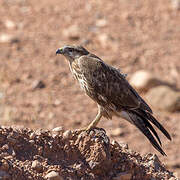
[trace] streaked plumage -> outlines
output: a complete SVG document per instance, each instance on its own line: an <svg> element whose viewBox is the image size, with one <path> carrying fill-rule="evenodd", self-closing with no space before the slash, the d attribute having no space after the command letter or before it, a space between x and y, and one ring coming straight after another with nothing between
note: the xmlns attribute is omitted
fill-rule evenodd
<svg viewBox="0 0 180 180"><path fill-rule="evenodd" d="M155 125L167 138L171 140L171 138L169 134L163 127L152 115L152 111L150 107L146 103L131 86L126 79L124 74L122 74L119 70L104 63L100 58L93 54L89 53L86 49L81 46L64 46L63 48L59 48L56 52L56 54L62 54L68 59L71 71L73 75L79 82L81 87L89 97L93 99L98 105L98 113L96 117L88 127L87 129L90 129L96 126L102 116L111 119L113 115L119 116L127 120L138 128L149 140L154 147L164 156L165 154L161 147L161 142L158 136L151 123ZM157 143L156 138L159 141Z"/></svg>

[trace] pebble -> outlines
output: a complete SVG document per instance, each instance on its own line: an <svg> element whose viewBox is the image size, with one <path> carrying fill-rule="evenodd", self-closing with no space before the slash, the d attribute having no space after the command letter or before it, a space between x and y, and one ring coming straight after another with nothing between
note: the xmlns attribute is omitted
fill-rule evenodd
<svg viewBox="0 0 180 180"><path fill-rule="evenodd" d="M62 176L60 176L58 172L54 171L52 171L48 173L45 177L45 179L52 180L63 180Z"/></svg>
<svg viewBox="0 0 180 180"><path fill-rule="evenodd" d="M44 82L40 80L35 80L32 84L31 88L34 90L39 89L45 88L46 86Z"/></svg>
<svg viewBox="0 0 180 180"><path fill-rule="evenodd" d="M31 165L32 169L33 169L37 171L37 172L41 172L43 168L42 169L42 165L38 160L34 160L32 163L32 167Z"/></svg>
<svg viewBox="0 0 180 180"><path fill-rule="evenodd" d="M35 138L36 135L33 131L30 135L30 138L31 140Z"/></svg>
<svg viewBox="0 0 180 180"><path fill-rule="evenodd" d="M96 22L96 26L99 27L104 27L108 24L107 23L106 19L98 19Z"/></svg>
<svg viewBox="0 0 180 180"><path fill-rule="evenodd" d="M71 130L68 130L63 133L63 138L66 139L70 139L72 137L72 133Z"/></svg>
<svg viewBox="0 0 180 180"><path fill-rule="evenodd" d="M113 139L111 144L114 145L119 146L118 142L114 140Z"/></svg>
<svg viewBox="0 0 180 180"><path fill-rule="evenodd" d="M0 37L0 43L10 43L12 39L12 35L8 34L1 34Z"/></svg>
<svg viewBox="0 0 180 180"><path fill-rule="evenodd" d="M171 87L165 86L158 86L153 88L147 93L146 98L147 98L149 103L153 106L160 110L162 110L172 112L179 111L180 109L180 92L177 92L170 88Z"/></svg>
<svg viewBox="0 0 180 180"><path fill-rule="evenodd" d="M153 87L157 86L161 84L161 81L155 77L154 76L153 74L149 72L144 70L140 70L140 71L135 72L130 79L130 81L129 81L131 85L135 88L140 91L147 91Z"/></svg>
<svg viewBox="0 0 180 180"><path fill-rule="evenodd" d="M14 22L10 20L6 20L4 23L7 29L14 29L16 26Z"/></svg>
<svg viewBox="0 0 180 180"><path fill-rule="evenodd" d="M157 156L157 155L154 154L150 157L149 158L148 165L154 167L154 168L157 172L161 166L160 162Z"/></svg>
<svg viewBox="0 0 180 180"><path fill-rule="evenodd" d="M62 135L63 133L63 127L59 126L61 127L57 127L53 129L52 128L52 133L58 135Z"/></svg>
<svg viewBox="0 0 180 180"><path fill-rule="evenodd" d="M109 36L105 33L100 34L98 35L98 39L101 44L101 45L105 47L107 44L109 40Z"/></svg>
<svg viewBox="0 0 180 180"><path fill-rule="evenodd" d="M61 104L61 101L57 99L54 101L54 105L58 106L59 105Z"/></svg>
<svg viewBox="0 0 180 180"><path fill-rule="evenodd" d="M180 0L171 0L171 3L172 9L176 10L180 10Z"/></svg>
<svg viewBox="0 0 180 180"><path fill-rule="evenodd" d="M118 128L114 129L111 133L112 136L119 136L123 135L123 133L121 128Z"/></svg>

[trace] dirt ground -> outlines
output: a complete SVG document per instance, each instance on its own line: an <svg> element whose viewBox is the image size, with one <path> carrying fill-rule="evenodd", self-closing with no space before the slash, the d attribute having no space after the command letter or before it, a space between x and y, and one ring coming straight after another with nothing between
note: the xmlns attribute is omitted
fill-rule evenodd
<svg viewBox="0 0 180 180"><path fill-rule="evenodd" d="M92 0L87 1L79 0L70 1L56 0L49 1L47 0L32 1L22 0L0 0L0 8L0 111L1 125L11 126L13 125L35 129L41 128L50 130L58 126L62 126L66 129L75 129L86 126L95 116L97 112L96 104L91 100L80 90L79 86L72 77L67 63L63 57L57 56L55 54L56 49L67 44L83 44L87 49L103 59L106 62L121 69L124 73L128 73L128 80L134 72L141 69L149 70L163 80L175 85L179 90L180 86L180 45L180 11L173 8L170 0L141 0L137 1L123 0L102 1ZM170 142L160 135L163 143L163 148L168 156L164 157L160 155L137 129L124 120L119 118L114 117L112 121L104 119L100 122L99 127L106 129L107 134L110 138L122 143L128 143L129 147L143 155L149 153L156 153L161 161L165 164L168 169L176 173L180 176L180 152L179 148L180 140L180 112L171 113L158 111L156 107L152 107L155 115L158 119L168 130L174 139ZM113 132L119 128L120 134L114 137Z"/></svg>
<svg viewBox="0 0 180 180"><path fill-rule="evenodd" d="M64 132L63 130L50 132L46 130L37 131L33 131L27 128L23 129L4 127L0 129L0 178L4 180L25 180L29 179L36 180L41 180L45 179L52 180L109 180L148 180L153 179L160 180L164 179L165 180L169 179L173 180L177 180L173 173L167 170L161 163L156 155L149 154L142 158L139 154L128 149L127 145L119 144L115 141L111 143L108 137L103 129L95 129L88 132L72 131L68 130Z"/></svg>

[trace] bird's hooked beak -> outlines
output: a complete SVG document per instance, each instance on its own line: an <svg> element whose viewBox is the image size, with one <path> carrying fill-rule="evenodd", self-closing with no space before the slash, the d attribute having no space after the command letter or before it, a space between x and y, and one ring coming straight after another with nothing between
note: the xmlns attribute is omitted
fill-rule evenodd
<svg viewBox="0 0 180 180"><path fill-rule="evenodd" d="M60 48L56 50L56 55L59 54L63 54L63 48Z"/></svg>

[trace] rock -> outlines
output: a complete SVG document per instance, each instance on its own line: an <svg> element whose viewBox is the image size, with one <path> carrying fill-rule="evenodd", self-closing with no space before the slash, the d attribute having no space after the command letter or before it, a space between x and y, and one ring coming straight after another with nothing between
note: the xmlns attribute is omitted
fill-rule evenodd
<svg viewBox="0 0 180 180"><path fill-rule="evenodd" d="M7 43L11 42L12 38L12 35L8 34L1 34L0 37L0 43Z"/></svg>
<svg viewBox="0 0 180 180"><path fill-rule="evenodd" d="M40 80L35 80L32 84L31 88L34 90L39 89L45 88L46 86L44 82Z"/></svg>
<svg viewBox="0 0 180 180"><path fill-rule="evenodd" d="M171 112L178 111L180 110L180 92L177 92L173 90L167 86L158 86L153 88L147 93L146 98L147 98L149 103L153 106L160 110L163 110Z"/></svg>
<svg viewBox="0 0 180 180"><path fill-rule="evenodd" d="M107 45L109 38L109 36L105 33L101 34L99 34L98 37L98 39L101 44L101 45L105 47Z"/></svg>
<svg viewBox="0 0 180 180"><path fill-rule="evenodd" d="M14 22L10 20L6 20L4 23L7 29L14 29L16 26Z"/></svg>
<svg viewBox="0 0 180 180"><path fill-rule="evenodd" d="M20 36L10 35L12 34L4 34L6 33L0 35L0 43L16 43L20 42Z"/></svg>
<svg viewBox="0 0 180 180"><path fill-rule="evenodd" d="M122 142L118 144L122 147L121 148L125 149L129 149L128 144L124 143L123 144Z"/></svg>
<svg viewBox="0 0 180 180"><path fill-rule="evenodd" d="M113 139L111 144L114 146L119 146L118 142L114 140Z"/></svg>
<svg viewBox="0 0 180 180"><path fill-rule="evenodd" d="M148 166L150 166L154 167L154 168L157 172L161 166L160 161L157 156L158 155L152 154L149 158L148 156L149 161L148 162Z"/></svg>
<svg viewBox="0 0 180 180"><path fill-rule="evenodd" d="M81 156L86 159L86 164L87 162L89 166L93 174L101 174L103 171L103 173L107 171L107 169L111 167L111 158L110 153L108 149L110 148L110 141L105 132L103 129L97 129L99 128L91 130L88 132L85 131L80 134L79 134L78 138L75 143L81 153Z"/></svg>
<svg viewBox="0 0 180 180"><path fill-rule="evenodd" d="M104 27L108 24L107 23L106 19L98 19L96 22L96 26L99 27Z"/></svg>
<svg viewBox="0 0 180 180"><path fill-rule="evenodd" d="M63 32L64 35L68 38L72 40L79 40L80 38L80 31L78 26L77 25L74 25L70 26L71 27L65 29Z"/></svg>
<svg viewBox="0 0 180 180"><path fill-rule="evenodd" d="M41 164L38 160L34 160L32 163L32 167L31 165L32 169L33 169L37 171L37 172L41 172L43 169Z"/></svg>
<svg viewBox="0 0 180 180"><path fill-rule="evenodd" d="M69 139L65 139L61 136L54 139L49 130L40 130L34 131L27 128L20 128L6 127L0 126L0 133L1 144L0 151L0 179L46 179L53 180L72 179L119 179L123 180L134 179L170 179L171 177L175 177L172 172L168 171L155 155L150 154L146 157L140 156L140 154L126 148L114 141L110 144L110 140L105 131L101 128L97 128L87 131L73 130L75 131L66 131L67 134L71 134ZM32 133L36 134L33 144L30 143L30 136ZM13 137L16 143L11 143L12 139L7 137ZM15 150L15 155L12 155L12 150Z"/></svg>
<svg viewBox="0 0 180 180"><path fill-rule="evenodd" d="M52 133L58 135L62 135L63 133L63 129L60 125L60 127L55 127L57 128L52 129Z"/></svg>
<svg viewBox="0 0 180 180"><path fill-rule="evenodd" d="M55 115L53 112L49 112L48 114L48 118L51 119L52 119L56 116Z"/></svg>
<svg viewBox="0 0 180 180"><path fill-rule="evenodd" d="M172 9L177 10L179 10L180 8L180 0L171 0L171 3Z"/></svg>
<svg viewBox="0 0 180 180"><path fill-rule="evenodd" d="M48 173L45 177L45 179L52 180L63 180L62 176L60 176L58 172L52 171Z"/></svg>
<svg viewBox="0 0 180 180"><path fill-rule="evenodd" d="M130 81L129 81L131 85L135 88L140 91L147 91L153 87L157 86L161 84L162 84L161 81L152 75L153 74L149 72L144 70L140 70L140 71L135 72L130 79Z"/></svg>
<svg viewBox="0 0 180 180"><path fill-rule="evenodd" d="M121 128L117 128L115 129L111 132L112 137L113 136L120 136L124 134L125 133L123 133Z"/></svg>
<svg viewBox="0 0 180 180"><path fill-rule="evenodd" d="M57 106L61 104L61 101L57 99L54 101L54 105Z"/></svg>
<svg viewBox="0 0 180 180"><path fill-rule="evenodd" d="M33 132L32 132L29 137L31 140L35 138L36 134Z"/></svg>
<svg viewBox="0 0 180 180"><path fill-rule="evenodd" d="M63 138L66 139L70 139L72 137L72 133L71 130L68 130L63 133Z"/></svg>
<svg viewBox="0 0 180 180"><path fill-rule="evenodd" d="M119 173L115 178L114 176L113 180L131 180L132 175L130 173L126 172L121 172L123 173Z"/></svg>

